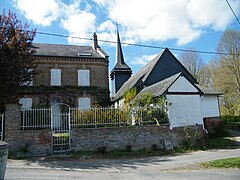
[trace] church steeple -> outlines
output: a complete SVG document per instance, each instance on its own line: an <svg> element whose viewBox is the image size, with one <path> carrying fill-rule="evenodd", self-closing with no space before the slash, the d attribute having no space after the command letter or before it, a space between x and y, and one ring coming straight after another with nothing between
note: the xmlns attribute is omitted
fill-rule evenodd
<svg viewBox="0 0 240 180"><path fill-rule="evenodd" d="M116 63L112 71L111 72L110 76L112 81L112 94L115 94L120 88L124 83L125 82L131 77L132 71L130 67L125 63L122 49L120 39L119 32L117 29L117 35L116 52Z"/></svg>

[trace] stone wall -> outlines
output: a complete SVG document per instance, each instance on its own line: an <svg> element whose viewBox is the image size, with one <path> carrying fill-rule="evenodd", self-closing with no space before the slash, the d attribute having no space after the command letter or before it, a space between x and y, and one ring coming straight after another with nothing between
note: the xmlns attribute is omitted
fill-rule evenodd
<svg viewBox="0 0 240 180"><path fill-rule="evenodd" d="M20 105L16 104L9 104L6 106L5 119L5 140L9 145L9 151L12 155L16 155L20 153L28 153L28 155L34 155L32 156L51 154L52 152L52 138L51 134L52 134L50 130L21 130L21 118Z"/></svg>
<svg viewBox="0 0 240 180"><path fill-rule="evenodd" d="M139 150L145 148L151 148L153 145L155 148L162 149L171 150L176 147L181 147L186 139L186 132L192 132L200 136L195 136L195 139L190 139L192 145L200 145L205 142L203 141L204 133L202 125L189 126L186 131L186 127L181 127L170 129L169 123L165 125L155 126L156 125L148 126L135 126L123 127L101 128L73 128L70 135L71 141L71 147L73 151L95 151L99 148L104 147L108 151L119 149L123 150L130 146L132 150ZM9 149L10 153L17 156L21 153L34 156L53 154L52 143L52 133L50 129L40 130L21 130L21 118L20 105L16 104L11 104L6 106L5 129L5 140L9 145Z"/></svg>
<svg viewBox="0 0 240 180"><path fill-rule="evenodd" d="M169 125L163 125L159 126L138 126L126 127L110 128L88 129L72 129L71 134L71 138L72 142L71 146L74 151L82 150L87 151L95 151L101 147L105 147L108 152L115 149L120 149L124 150L127 146L131 146L133 150L139 150L145 148L150 148L153 146L157 147L158 149L162 149L171 150L176 147L181 147L185 138L185 128L181 127L172 129L170 129ZM204 143L204 134L202 126L190 126L189 129L194 132L199 132L199 137L196 139L192 139L190 143L194 145L199 145Z"/></svg>

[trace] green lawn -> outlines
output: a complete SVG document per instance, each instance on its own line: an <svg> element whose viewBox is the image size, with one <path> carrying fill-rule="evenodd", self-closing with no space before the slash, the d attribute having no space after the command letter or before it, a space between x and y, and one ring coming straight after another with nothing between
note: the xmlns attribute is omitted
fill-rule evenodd
<svg viewBox="0 0 240 180"><path fill-rule="evenodd" d="M205 162L201 163L201 167L202 166L206 168L240 168L240 157L236 157L238 158L234 158L224 159L216 160L208 162Z"/></svg>

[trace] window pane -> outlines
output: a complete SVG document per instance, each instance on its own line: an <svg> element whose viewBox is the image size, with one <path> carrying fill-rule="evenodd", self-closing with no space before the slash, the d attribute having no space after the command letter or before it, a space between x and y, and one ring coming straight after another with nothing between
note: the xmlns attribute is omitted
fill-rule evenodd
<svg viewBox="0 0 240 180"><path fill-rule="evenodd" d="M88 70L78 70L78 86L90 86L90 71Z"/></svg>
<svg viewBox="0 0 240 180"><path fill-rule="evenodd" d="M51 86L61 86L61 69L51 69Z"/></svg>
<svg viewBox="0 0 240 180"><path fill-rule="evenodd" d="M90 98L79 98L78 101L78 108L81 109L90 109Z"/></svg>
<svg viewBox="0 0 240 180"><path fill-rule="evenodd" d="M19 104L21 104L21 108L24 109L31 109L32 107L32 98L20 98L19 100Z"/></svg>

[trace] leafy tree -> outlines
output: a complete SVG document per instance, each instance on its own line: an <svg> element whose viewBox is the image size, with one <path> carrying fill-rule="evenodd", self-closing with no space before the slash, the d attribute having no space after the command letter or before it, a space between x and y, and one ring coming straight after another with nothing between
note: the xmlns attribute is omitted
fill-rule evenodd
<svg viewBox="0 0 240 180"><path fill-rule="evenodd" d="M134 106L145 107L150 107L151 105L156 106L164 106L165 102L166 104L166 99L163 97L154 97L154 95L150 92L145 92L147 93L143 93L140 97L135 100L133 104Z"/></svg>
<svg viewBox="0 0 240 180"><path fill-rule="evenodd" d="M199 76L201 75L200 72L204 65L203 61L202 60L200 55L193 50L195 49L190 48L189 51L186 51L182 53L179 59L180 61L185 67L193 76L198 81L199 81L201 77Z"/></svg>
<svg viewBox="0 0 240 180"><path fill-rule="evenodd" d="M122 98L124 102L124 106L127 107L131 106L130 105L131 100L137 95L137 91L136 87L134 87L125 91Z"/></svg>
<svg viewBox="0 0 240 180"><path fill-rule="evenodd" d="M31 57L30 59L30 54L34 52L31 49L32 42L35 35L36 30L28 30L29 26L27 23L23 24L17 19L16 15L10 11L6 14L4 10L0 17L0 70L1 74L0 79L0 106L4 107L5 104L16 100L17 98L17 92L20 85L24 85L32 80L33 73L32 71L33 67L33 63Z"/></svg>
<svg viewBox="0 0 240 180"><path fill-rule="evenodd" d="M219 52L220 53L215 64L214 83L215 88L223 92L223 97L221 102L221 106L222 105L226 108L229 115L240 115L240 31L227 29L223 34L218 44L217 48L217 52Z"/></svg>

